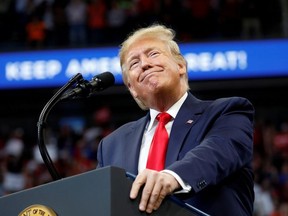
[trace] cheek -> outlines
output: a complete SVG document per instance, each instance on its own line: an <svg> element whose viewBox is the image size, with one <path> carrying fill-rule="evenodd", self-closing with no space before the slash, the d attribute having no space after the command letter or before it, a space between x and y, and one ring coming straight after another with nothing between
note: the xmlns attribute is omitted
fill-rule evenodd
<svg viewBox="0 0 288 216"><path fill-rule="evenodd" d="M135 85L136 81L137 82L140 72L136 70L129 70L127 73L128 76L127 77L128 82L130 82L132 86Z"/></svg>
<svg viewBox="0 0 288 216"><path fill-rule="evenodd" d="M133 97L136 97L134 98L138 97L137 89L137 85L135 82L134 85L132 81L131 83L131 79L128 83L128 85L127 85L129 90Z"/></svg>
<svg viewBox="0 0 288 216"><path fill-rule="evenodd" d="M182 66L182 65L174 64L176 65L171 65L171 71L169 72L173 73L170 75L174 78L172 79L177 79L181 76L186 73L185 67Z"/></svg>

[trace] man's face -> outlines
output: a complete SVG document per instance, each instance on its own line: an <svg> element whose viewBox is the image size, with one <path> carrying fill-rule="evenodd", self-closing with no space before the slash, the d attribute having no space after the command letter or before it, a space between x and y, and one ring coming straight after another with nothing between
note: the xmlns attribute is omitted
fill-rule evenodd
<svg viewBox="0 0 288 216"><path fill-rule="evenodd" d="M185 72L185 68L184 64L177 62L170 52L166 44L159 40L151 39L147 38L145 39L138 40L129 47L124 63L127 68L128 81L128 85L129 89L133 96L149 104L150 100L158 96L172 92L178 89L181 84L180 82L180 78Z"/></svg>

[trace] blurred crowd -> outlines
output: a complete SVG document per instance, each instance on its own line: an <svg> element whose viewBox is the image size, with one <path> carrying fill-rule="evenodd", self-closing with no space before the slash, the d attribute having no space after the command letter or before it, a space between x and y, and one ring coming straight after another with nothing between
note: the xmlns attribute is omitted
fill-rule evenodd
<svg viewBox="0 0 288 216"><path fill-rule="evenodd" d="M114 129L110 107L100 107L90 116L91 120L84 120L85 124L81 125L77 123L78 125L70 121L64 121L60 119L57 125L50 126L45 129L44 133L45 140L42 140L46 146L55 167L60 176L64 178L85 172L96 168L97 164L97 149L99 141L110 133ZM38 144L39 138L31 137L25 132L26 128L19 127L0 130L0 196L47 183L53 180L44 162L40 153Z"/></svg>
<svg viewBox="0 0 288 216"><path fill-rule="evenodd" d="M254 136L254 158L253 162L255 178L255 211L261 216L288 216L288 121L286 120L276 124L270 121L262 119L257 121L255 125Z"/></svg>
<svg viewBox="0 0 288 216"><path fill-rule="evenodd" d="M2 50L7 50L39 48L57 48L61 47L117 45L122 41L126 34L136 27L148 25L154 22L159 22L173 27L177 32L177 36L180 41L226 40L241 39L276 38L288 36L288 5L287 0L161 0L157 1L152 0L33 0L0 0L0 42Z"/></svg>

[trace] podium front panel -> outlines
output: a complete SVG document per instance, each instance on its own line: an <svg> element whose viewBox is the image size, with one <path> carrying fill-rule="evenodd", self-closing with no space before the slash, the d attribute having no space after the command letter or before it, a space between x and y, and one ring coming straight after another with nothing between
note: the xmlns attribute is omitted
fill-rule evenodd
<svg viewBox="0 0 288 216"><path fill-rule="evenodd" d="M145 212L140 212L138 208L139 202L139 198L135 200L131 200L129 196L132 180L126 177L126 173L123 169L115 167L105 167L74 176L65 178L29 189L11 194L6 196L0 197L0 216L17 216L26 208L33 205L42 205L53 210L57 216L78 216L87 215L100 216L122 216L148 215ZM192 211L177 204L177 203L167 200L165 201L158 210L149 215L153 215L158 216L162 215L169 216L203 216L196 211ZM33 216L33 214L27 214L25 216ZM48 214L44 214L44 216L48 216Z"/></svg>

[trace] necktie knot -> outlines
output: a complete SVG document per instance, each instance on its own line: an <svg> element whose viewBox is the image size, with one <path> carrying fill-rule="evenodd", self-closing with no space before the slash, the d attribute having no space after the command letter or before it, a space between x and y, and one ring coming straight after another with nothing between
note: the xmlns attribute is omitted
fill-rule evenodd
<svg viewBox="0 0 288 216"><path fill-rule="evenodd" d="M160 122L164 124L165 126L171 119L171 115L165 112L161 112L163 113L159 113L156 118L159 122L160 124Z"/></svg>

